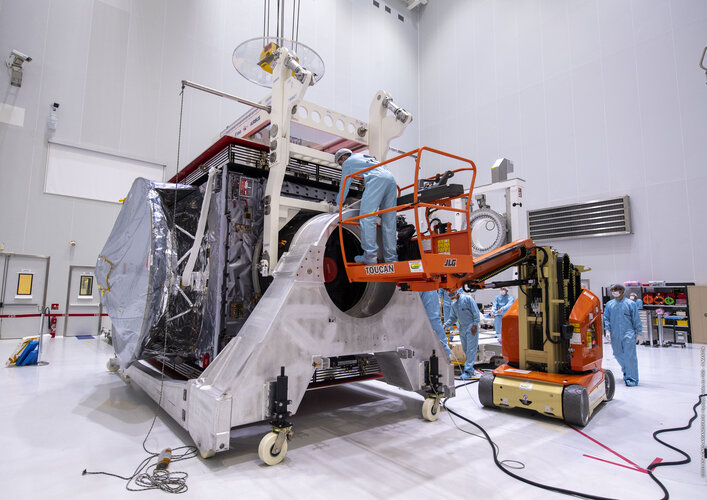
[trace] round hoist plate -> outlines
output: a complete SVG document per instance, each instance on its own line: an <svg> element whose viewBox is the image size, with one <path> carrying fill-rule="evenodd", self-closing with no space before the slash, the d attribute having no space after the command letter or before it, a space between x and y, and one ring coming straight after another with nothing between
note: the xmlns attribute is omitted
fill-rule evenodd
<svg viewBox="0 0 707 500"><path fill-rule="evenodd" d="M272 88L272 72L275 63L273 59L274 53L279 47L284 47L295 52L299 64L312 73L314 82L318 81L323 77L325 69L323 60L316 51L302 43L283 38L271 37L259 37L244 41L235 48L232 57L232 61L235 68L243 77L252 82L268 88Z"/></svg>
<svg viewBox="0 0 707 500"><path fill-rule="evenodd" d="M504 216L488 208L484 208L475 211L470 214L470 221L472 248L474 256L481 255L500 247L506 243L506 221Z"/></svg>

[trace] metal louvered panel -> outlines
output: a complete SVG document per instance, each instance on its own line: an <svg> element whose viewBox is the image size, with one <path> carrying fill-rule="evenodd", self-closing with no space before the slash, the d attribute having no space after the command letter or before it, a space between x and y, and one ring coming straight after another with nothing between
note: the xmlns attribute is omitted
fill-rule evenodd
<svg viewBox="0 0 707 500"><path fill-rule="evenodd" d="M214 155L201 166L188 175L182 182L186 184L193 184L200 179L208 175L208 172L211 167L219 168L229 163L234 163L245 166L257 168L266 168L267 164L267 155L262 151L237 144L228 144L225 148Z"/></svg>
<svg viewBox="0 0 707 500"><path fill-rule="evenodd" d="M541 240L596 237L631 233L629 202L629 196L624 196L618 198L567 205L528 211L528 232L530 239Z"/></svg>
<svg viewBox="0 0 707 500"><path fill-rule="evenodd" d="M228 144L225 148L214 155L199 168L190 173L182 182L191 185L206 177L211 167L219 168L230 163L259 169L264 171L270 168L266 152L236 144ZM338 187L341 175L340 168L291 157L285 170L288 175L315 182ZM351 187L355 190L362 190L362 181L354 180Z"/></svg>

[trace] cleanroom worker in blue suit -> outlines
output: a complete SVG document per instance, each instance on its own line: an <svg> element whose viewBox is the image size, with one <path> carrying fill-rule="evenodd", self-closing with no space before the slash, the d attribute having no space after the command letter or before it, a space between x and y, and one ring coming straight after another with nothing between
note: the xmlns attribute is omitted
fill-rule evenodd
<svg viewBox="0 0 707 500"><path fill-rule="evenodd" d="M637 297L637 293L633 292L629 294L629 298L636 306L638 310L642 310L643 308L643 301Z"/></svg>
<svg viewBox="0 0 707 500"><path fill-rule="evenodd" d="M494 319L494 324L496 335L496 337L500 337L502 330L502 317L512 305L516 299L509 294L508 293L508 289L503 286L500 290L500 294L494 298L492 309L490 314Z"/></svg>
<svg viewBox="0 0 707 500"><path fill-rule="evenodd" d="M422 292L419 292L420 297L424 306L433 330L434 330L443 346L446 353L449 357L451 354L451 350L448 345L446 335L442 323L440 315L440 307L439 296L436 291L426 291Z"/></svg>
<svg viewBox="0 0 707 500"><path fill-rule="evenodd" d="M613 352L622 369L624 381L627 386L637 386L639 381L636 346L636 335L642 333L642 326L636 305L631 301L623 296L625 289L622 284L615 284L610 288L613 299L608 302L604 309L604 328L610 335Z"/></svg>
<svg viewBox="0 0 707 500"><path fill-rule="evenodd" d="M442 309L443 319L446 321L449 317L451 313L451 301L448 294L446 290L440 288L438 291L439 296L442 301Z"/></svg>
<svg viewBox="0 0 707 500"><path fill-rule="evenodd" d="M361 174L364 180L365 188L361 200L359 214L365 214L394 207L397 203L397 185L395 179L388 169L384 167L378 167ZM361 233L361 245L364 252L362 256L356 256L354 260L359 263L376 264L378 251L376 224L376 217L367 217L359 220ZM381 214L383 256L384 262L394 262L398 260L397 255L396 240L397 236L396 227L396 210ZM354 154L348 149L340 149L335 154L335 162L342 167L342 184L346 176L379 163L374 157L361 154ZM351 182L350 177L343 188L343 201L347 197ZM336 198L336 206L340 205L340 192Z"/></svg>
<svg viewBox="0 0 707 500"><path fill-rule="evenodd" d="M629 298L634 304L639 311L643 309L643 301L639 298L638 298L636 293L634 292L629 293ZM642 334L638 333L636 337L636 343L638 344L642 344L643 342L643 338Z"/></svg>
<svg viewBox="0 0 707 500"><path fill-rule="evenodd" d="M477 374L474 368L474 364L478 348L478 325L480 322L480 315L478 307L474 299L468 295L460 295L459 290L449 292L449 296L452 303L450 317L445 321L444 328L449 329L454 322L459 322L460 339L466 358L463 372L460 378L466 380Z"/></svg>

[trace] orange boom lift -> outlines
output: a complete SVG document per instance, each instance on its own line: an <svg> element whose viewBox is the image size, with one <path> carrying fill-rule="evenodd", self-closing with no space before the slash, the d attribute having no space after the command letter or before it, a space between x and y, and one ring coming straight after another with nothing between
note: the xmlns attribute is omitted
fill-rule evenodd
<svg viewBox="0 0 707 500"><path fill-rule="evenodd" d="M479 382L479 398L484 406L527 409L583 427L600 403L613 399L615 384L612 372L602 369L602 314L600 299L590 291L581 287L581 273L590 269L572 264L567 255L559 254L549 246L536 246L531 239L518 240L483 255L473 256L469 221L476 167L472 160L427 147L421 147L347 176L342 182L379 166L391 167L410 157L415 158L414 184L398 188L398 206L344 219L343 199L339 207L339 235L344 266L350 282L395 282L403 291L454 290L462 287L466 290L512 286L518 286L518 299L504 316L502 324L502 346L505 363L491 372L484 372ZM345 249L343 234L347 227L356 226L362 218L380 215L388 210L408 216L411 211L414 222L409 240L402 242L405 251L399 262L368 265L356 263ZM430 158L440 161L462 163L462 167L423 179L419 178L424 152L425 162ZM488 282L490 278L511 267L517 267L517 278L509 281ZM449 179L460 173L472 174L468 190L459 184L446 184ZM445 212L452 218L462 218L463 224L439 222ZM433 224L430 217L433 212L438 223ZM397 247L401 248L401 231Z"/></svg>

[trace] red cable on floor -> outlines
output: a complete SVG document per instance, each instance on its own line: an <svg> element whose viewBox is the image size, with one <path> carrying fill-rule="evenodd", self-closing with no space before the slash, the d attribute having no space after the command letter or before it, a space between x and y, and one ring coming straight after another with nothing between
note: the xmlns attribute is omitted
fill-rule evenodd
<svg viewBox="0 0 707 500"><path fill-rule="evenodd" d="M648 470L644 469L633 462L587 434L572 426L568 424L568 428L569 427L601 447L605 449L611 453L615 455L627 463L632 465L634 467L628 467L624 465L613 462L588 455L584 454L584 456L598 460L608 463L642 472L647 474ZM658 460L663 460L661 459L655 459Z"/></svg>

